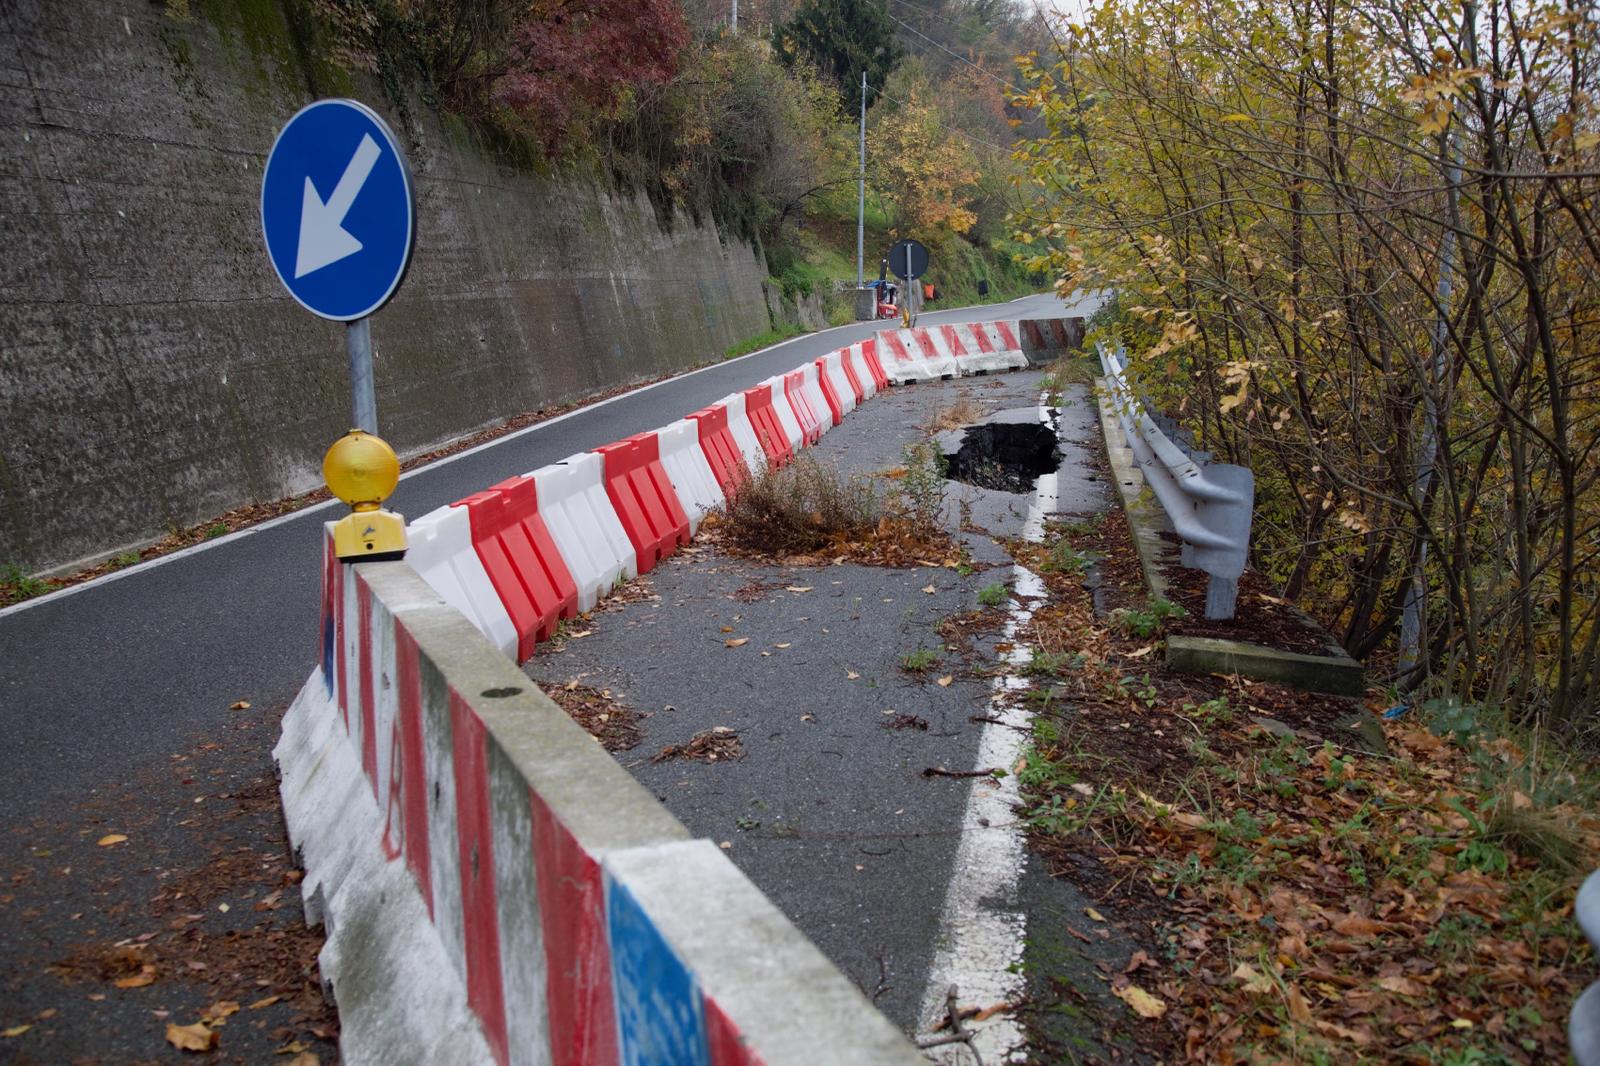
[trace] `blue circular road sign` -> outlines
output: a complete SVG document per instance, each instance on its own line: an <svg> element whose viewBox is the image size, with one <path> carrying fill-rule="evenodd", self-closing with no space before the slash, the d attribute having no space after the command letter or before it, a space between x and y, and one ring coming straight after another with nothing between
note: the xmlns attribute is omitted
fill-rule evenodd
<svg viewBox="0 0 1600 1066"><path fill-rule="evenodd" d="M327 99L312 103L293 116L279 134L268 157L262 181L261 214L264 239L273 267L293 298L313 314L337 321L352 321L369 315L388 302L404 278L414 242L414 195L408 167L393 133L376 113L358 101Z"/></svg>

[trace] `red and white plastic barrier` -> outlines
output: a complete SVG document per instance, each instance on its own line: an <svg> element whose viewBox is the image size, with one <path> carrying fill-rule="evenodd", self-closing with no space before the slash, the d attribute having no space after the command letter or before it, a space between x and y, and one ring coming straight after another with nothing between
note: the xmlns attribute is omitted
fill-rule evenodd
<svg viewBox="0 0 1600 1066"><path fill-rule="evenodd" d="M660 459L688 519L690 536L696 533L705 514L725 504L726 498L716 474L712 468L702 442L697 421L686 418L670 424L657 431Z"/></svg>
<svg viewBox="0 0 1600 1066"><path fill-rule="evenodd" d="M780 401L769 382L743 391L748 421L771 466L782 467L794 457L795 443L799 438L798 429L792 439L778 411Z"/></svg>
<svg viewBox="0 0 1600 1066"><path fill-rule="evenodd" d="M301 884L308 920L327 929L319 966L341 1009L340 1053L345 1062L584 1066L669 1062L700 1066L798 1066L815 1062L916 1066L920 1054L708 840L692 840L675 818L403 562L344 564L332 557L331 523L324 536L323 658L286 714L274 753L290 839L306 873Z"/></svg>
<svg viewBox="0 0 1600 1066"><path fill-rule="evenodd" d="M700 447L707 462L707 466L714 479L724 501L732 496L750 476L747 460L734 436L730 422L729 404L725 401L692 413L688 417L695 424ZM752 446L759 449L752 437Z"/></svg>
<svg viewBox="0 0 1600 1066"><path fill-rule="evenodd" d="M772 400L771 405L772 414L783 434L791 455L796 457L810 442L810 438L796 413L783 375L778 375L768 379L764 384L770 391Z"/></svg>
<svg viewBox="0 0 1600 1066"><path fill-rule="evenodd" d="M758 474L766 469L771 459L757 432L747 406L747 392L736 392L726 397L717 405L725 408L728 415L728 431L752 475Z"/></svg>
<svg viewBox="0 0 1600 1066"><path fill-rule="evenodd" d="M831 428L832 421L825 404L821 403L820 395L813 397L807 387L805 374L802 368L782 375L784 396L800 428L804 444L808 446L817 444L826 428Z"/></svg>
<svg viewBox="0 0 1600 1066"><path fill-rule="evenodd" d="M531 657L536 642L551 637L559 620L577 614L577 587L539 511L536 482L529 477L513 477L454 504L469 514L474 549L518 633L516 658L519 662Z"/></svg>
<svg viewBox="0 0 1600 1066"><path fill-rule="evenodd" d="M447 504L408 523L406 560L445 601L465 616L480 632L509 657L515 657L518 649L517 630L487 574L473 544L469 513L460 507ZM579 609L584 610L582 591L580 586ZM563 558L571 558L563 548Z"/></svg>
<svg viewBox="0 0 1600 1066"><path fill-rule="evenodd" d="M638 572L636 552L609 499L605 486L603 457L585 451L530 473L537 485L540 505L548 528L577 586L579 611L589 612L618 582L634 578Z"/></svg>
<svg viewBox="0 0 1600 1066"><path fill-rule="evenodd" d="M858 406L862 399L859 384L853 381L847 372L842 351L834 351L816 360L818 379L833 415L835 426Z"/></svg>
<svg viewBox="0 0 1600 1066"><path fill-rule="evenodd" d="M661 462L657 435L644 432L595 450L604 458L606 491L615 511L635 550L639 573L645 573L689 540L689 519Z"/></svg>
<svg viewBox="0 0 1600 1066"><path fill-rule="evenodd" d="M872 379L869 395L873 395L889 387L890 382L878 356L876 339L869 339L861 343L850 346L853 360L858 364L858 371L863 371ZM864 387L867 382L863 379Z"/></svg>

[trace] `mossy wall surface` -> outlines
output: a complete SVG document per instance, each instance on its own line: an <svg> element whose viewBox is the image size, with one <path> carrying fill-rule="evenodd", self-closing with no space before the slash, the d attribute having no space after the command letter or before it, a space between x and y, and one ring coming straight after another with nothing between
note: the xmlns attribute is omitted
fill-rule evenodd
<svg viewBox="0 0 1600 1066"><path fill-rule="evenodd" d="M403 455L415 454L518 413L716 358L731 344L770 327L757 252L681 215L664 228L649 201L499 163L466 130L413 101L398 108L371 75L343 70L316 41L300 0L10 0L0 6L0 562L37 570L127 547L243 504L273 500L320 485L320 455L348 425L349 396L342 326L312 317L291 300L270 268L260 237L258 195L264 158L281 123L312 98L350 94L379 110L405 143L416 184L420 227L412 267L398 298L372 318L380 430Z"/></svg>

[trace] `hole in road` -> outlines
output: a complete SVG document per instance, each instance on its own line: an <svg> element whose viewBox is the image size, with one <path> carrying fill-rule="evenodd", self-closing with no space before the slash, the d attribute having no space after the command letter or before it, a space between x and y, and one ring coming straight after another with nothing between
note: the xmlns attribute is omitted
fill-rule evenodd
<svg viewBox="0 0 1600 1066"><path fill-rule="evenodd" d="M1034 423L990 423L968 428L958 451L947 457L947 476L952 479L987 489L1019 493L1032 491L1036 477L1056 471L1061 459L1055 434L1042 424Z"/></svg>

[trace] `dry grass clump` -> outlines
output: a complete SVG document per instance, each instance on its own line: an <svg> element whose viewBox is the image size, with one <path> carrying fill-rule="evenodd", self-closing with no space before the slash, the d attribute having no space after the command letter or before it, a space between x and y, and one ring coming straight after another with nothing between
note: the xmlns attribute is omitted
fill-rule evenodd
<svg viewBox="0 0 1600 1066"><path fill-rule="evenodd" d="M822 464L809 456L801 456L784 468L766 470L743 485L728 504L724 532L734 545L749 551L783 554L816 553L845 541L864 539L876 531L884 512L883 503L870 478L844 475L834 467Z"/></svg>
<svg viewBox="0 0 1600 1066"><path fill-rule="evenodd" d="M963 396L952 405L941 410L934 415L927 424L926 429L930 434L946 430L959 429L972 424L983 418L986 413L986 408L971 397Z"/></svg>

